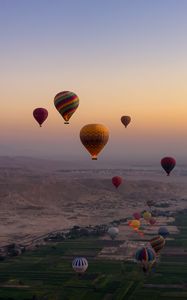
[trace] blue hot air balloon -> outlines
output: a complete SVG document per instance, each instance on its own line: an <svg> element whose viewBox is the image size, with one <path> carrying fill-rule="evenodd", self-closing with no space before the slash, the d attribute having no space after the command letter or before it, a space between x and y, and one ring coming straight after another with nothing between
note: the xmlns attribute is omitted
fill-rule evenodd
<svg viewBox="0 0 187 300"><path fill-rule="evenodd" d="M77 257L73 260L72 265L72 267L74 271L80 274L82 274L87 270L88 266L88 262L86 258L82 257Z"/></svg>

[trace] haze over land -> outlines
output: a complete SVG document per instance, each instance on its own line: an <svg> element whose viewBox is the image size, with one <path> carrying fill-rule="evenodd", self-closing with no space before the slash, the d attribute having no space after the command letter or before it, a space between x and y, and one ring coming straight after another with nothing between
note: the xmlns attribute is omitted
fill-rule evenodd
<svg viewBox="0 0 187 300"><path fill-rule="evenodd" d="M28 158L24 157L22 158L0 157L0 164L0 239L1 245L11 242L25 241L49 232L54 230L58 230L68 228L74 225L90 225L106 223L122 218L131 216L133 212L148 209L146 205L146 200L154 200L156 204L168 203L169 207L164 209L171 211L181 210L187 207L187 197L186 174L185 169L179 169L174 171L170 177L167 177L161 168L147 167L121 168L111 169L107 168L89 169L84 166L75 168L75 164L71 165L63 162ZM124 179L123 183L117 191L111 183L111 178L116 175L121 175Z"/></svg>

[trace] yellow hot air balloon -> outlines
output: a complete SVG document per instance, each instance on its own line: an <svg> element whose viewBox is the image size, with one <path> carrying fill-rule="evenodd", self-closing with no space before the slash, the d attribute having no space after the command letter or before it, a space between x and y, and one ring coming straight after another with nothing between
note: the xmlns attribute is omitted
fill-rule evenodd
<svg viewBox="0 0 187 300"><path fill-rule="evenodd" d="M150 212L146 211L143 213L143 218L147 221L149 221L150 220L152 216Z"/></svg>
<svg viewBox="0 0 187 300"><path fill-rule="evenodd" d="M82 143L87 150L91 155L92 156L92 160L97 160L97 156L101 151L107 143L109 138L109 131L104 125L100 124L88 124L83 127L80 132L80 138Z"/></svg>

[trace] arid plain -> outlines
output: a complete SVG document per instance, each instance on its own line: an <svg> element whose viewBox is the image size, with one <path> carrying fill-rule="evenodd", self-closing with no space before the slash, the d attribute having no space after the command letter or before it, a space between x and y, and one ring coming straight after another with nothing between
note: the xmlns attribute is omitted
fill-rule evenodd
<svg viewBox="0 0 187 300"><path fill-rule="evenodd" d="M146 204L147 200L153 200L156 205L164 203L168 205L161 210L174 211L181 210L187 208L187 187L186 182L187 178L184 170L178 169L168 178L161 168L129 168L112 168L93 169L81 167L71 168L68 163L61 162L20 157L16 158L5 157L1 157L0 162L0 246L14 242L25 242L46 234L52 231L66 229L76 225L82 226L108 223L114 220L132 216L133 212L148 209ZM111 182L111 178L116 175L121 175L124 179L123 184L116 190Z"/></svg>

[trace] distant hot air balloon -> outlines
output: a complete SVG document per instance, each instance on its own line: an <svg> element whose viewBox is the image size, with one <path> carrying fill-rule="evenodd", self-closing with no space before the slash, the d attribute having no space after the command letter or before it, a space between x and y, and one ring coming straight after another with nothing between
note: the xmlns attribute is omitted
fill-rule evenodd
<svg viewBox="0 0 187 300"><path fill-rule="evenodd" d="M157 236L151 239L150 242L151 245L155 252L156 253L157 253L164 247L165 243L165 239L161 236L159 236L161 235Z"/></svg>
<svg viewBox="0 0 187 300"><path fill-rule="evenodd" d="M128 223L130 227L131 227L135 230L138 230L141 224L139 220L135 219L135 220L128 221L130 222Z"/></svg>
<svg viewBox="0 0 187 300"><path fill-rule="evenodd" d="M77 257L73 260L72 265L72 267L74 271L80 274L82 274L87 270L88 266L88 262L86 258L82 257Z"/></svg>
<svg viewBox="0 0 187 300"><path fill-rule="evenodd" d="M155 262L156 260L156 255L154 251L151 248L147 247L143 247L139 249L138 249L135 255L135 258L138 263L140 263L142 267L144 272L151 270L151 268Z"/></svg>
<svg viewBox="0 0 187 300"><path fill-rule="evenodd" d="M92 160L97 160L97 156L101 151L107 143L109 138L109 132L107 128L104 125L100 124L88 124L83 127L80 132L80 139L82 143L87 150L91 155L92 156Z"/></svg>
<svg viewBox="0 0 187 300"><path fill-rule="evenodd" d="M164 227L160 227L158 231L158 235L162 236L163 238L167 238L169 235L170 234L167 228L163 226Z"/></svg>
<svg viewBox="0 0 187 300"><path fill-rule="evenodd" d="M44 108L36 108L35 110L34 108L33 115L34 117L37 122L39 123L40 127L42 127L43 122L47 119L48 115L48 111Z"/></svg>
<svg viewBox="0 0 187 300"><path fill-rule="evenodd" d="M112 182L115 187L117 188L121 185L122 181L122 177L118 176L116 176L112 178Z"/></svg>
<svg viewBox="0 0 187 300"><path fill-rule="evenodd" d="M116 227L111 227L107 230L109 231L107 232L109 236L110 236L113 241L119 233L119 229Z"/></svg>
<svg viewBox="0 0 187 300"><path fill-rule="evenodd" d="M121 121L125 127L126 128L131 121L131 117L129 116L122 116L121 119Z"/></svg>
<svg viewBox="0 0 187 300"><path fill-rule="evenodd" d="M145 212L144 211L142 215L143 217L146 221L149 221L152 216L150 212L146 211Z"/></svg>
<svg viewBox="0 0 187 300"><path fill-rule="evenodd" d="M162 168L164 169L168 176L169 176L170 172L172 171L176 164L176 160L174 158L170 157L164 157L163 159L162 157L161 164Z"/></svg>
<svg viewBox="0 0 187 300"><path fill-rule="evenodd" d="M69 124L69 120L78 107L79 105L79 99L77 95L72 92L68 91L64 91L57 94L54 99L54 104L56 108L61 115L65 121L64 124Z"/></svg>
<svg viewBox="0 0 187 300"><path fill-rule="evenodd" d="M154 225L156 223L156 219L152 217L149 219L149 221L150 225Z"/></svg>
<svg viewBox="0 0 187 300"><path fill-rule="evenodd" d="M141 219L141 214L139 212L135 212L133 215L134 219L139 220Z"/></svg>

